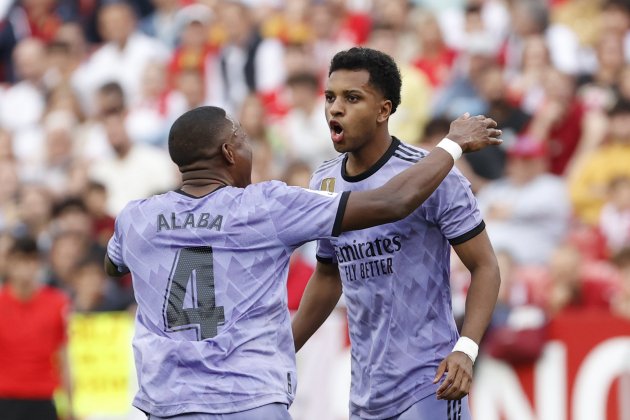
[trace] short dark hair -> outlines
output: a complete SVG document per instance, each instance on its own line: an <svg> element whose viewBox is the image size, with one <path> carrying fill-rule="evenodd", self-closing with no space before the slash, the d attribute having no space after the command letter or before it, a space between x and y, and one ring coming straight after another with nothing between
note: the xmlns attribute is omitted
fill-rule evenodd
<svg viewBox="0 0 630 420"><path fill-rule="evenodd" d="M39 258L40 255L39 250L37 243L35 239L31 237L19 237L14 239L10 247L8 254L12 256L17 255L21 255L30 257L35 258Z"/></svg>
<svg viewBox="0 0 630 420"><path fill-rule="evenodd" d="M366 70L369 74L369 83L380 91L386 99L392 101L392 114L395 112L401 101L401 87L402 83L399 69L393 58L383 52L368 48L360 47L353 47L351 49L339 52L335 55L331 61L328 76L338 70Z"/></svg>
<svg viewBox="0 0 630 420"><path fill-rule="evenodd" d="M610 109L607 114L611 117L616 115L625 114L630 114L630 101L623 99L619 99Z"/></svg>
<svg viewBox="0 0 630 420"><path fill-rule="evenodd" d="M212 106L203 106L188 111L179 117L173 124L169 132L168 143L169 153L173 162L180 167L189 165L200 160L213 158L219 145L229 140L226 136L227 132L229 120L224 109Z"/></svg>

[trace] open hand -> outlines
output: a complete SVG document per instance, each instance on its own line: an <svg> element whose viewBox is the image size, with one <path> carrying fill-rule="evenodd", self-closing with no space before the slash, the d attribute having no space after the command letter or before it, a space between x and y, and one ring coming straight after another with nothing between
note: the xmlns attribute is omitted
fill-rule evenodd
<svg viewBox="0 0 630 420"><path fill-rule="evenodd" d="M450 140L455 141L462 149L464 153L472 152L480 150L490 145L498 145L502 143L501 135L502 131L496 128L498 124L493 119L480 115L472 117L467 113L451 122L449 132L447 136Z"/></svg>

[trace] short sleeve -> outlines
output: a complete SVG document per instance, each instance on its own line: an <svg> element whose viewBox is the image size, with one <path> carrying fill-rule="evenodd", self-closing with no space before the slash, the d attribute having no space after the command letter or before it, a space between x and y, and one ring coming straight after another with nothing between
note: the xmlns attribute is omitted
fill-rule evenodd
<svg viewBox="0 0 630 420"><path fill-rule="evenodd" d="M278 238L287 246L298 246L308 241L338 236L341 232L341 224L349 192L339 193L333 193L296 187L291 187L279 182L270 182L264 192Z"/></svg>
<svg viewBox="0 0 630 420"><path fill-rule="evenodd" d="M336 264L337 262L336 255L334 251L334 247L332 243L329 239L322 239L317 242L316 259L320 262L332 264Z"/></svg>
<svg viewBox="0 0 630 420"><path fill-rule="evenodd" d="M107 255L110 260L117 268L120 273L124 273L128 271L126 266L123 260L122 253L122 235L120 226L121 222L124 212L121 212L116 219L114 233L110 239L107 246Z"/></svg>
<svg viewBox="0 0 630 420"><path fill-rule="evenodd" d="M433 201L433 208L435 220L444 236L448 239L451 245L457 245L463 243L479 234L485 229L485 225L478 207L476 199L473 194L468 180L455 168L443 182L438 189Z"/></svg>

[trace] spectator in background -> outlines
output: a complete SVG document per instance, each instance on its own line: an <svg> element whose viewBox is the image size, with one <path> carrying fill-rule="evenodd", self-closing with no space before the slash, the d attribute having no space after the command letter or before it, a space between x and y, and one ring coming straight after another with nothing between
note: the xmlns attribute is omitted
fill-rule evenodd
<svg viewBox="0 0 630 420"><path fill-rule="evenodd" d="M467 111L473 114L482 114L485 109L485 104L478 91L483 75L490 67L496 63L496 59L492 44L483 39L478 39L477 42L467 43L466 49L461 52L454 66L452 79L440 90L435 93L433 107L431 108L433 116L442 116L448 119L453 119Z"/></svg>
<svg viewBox="0 0 630 420"><path fill-rule="evenodd" d="M613 33L602 33L597 41L595 46L596 58L596 67L595 71L582 74L577 78L577 95L581 103L589 110L604 111L611 108L616 103L616 87L624 66L623 38Z"/></svg>
<svg viewBox="0 0 630 420"><path fill-rule="evenodd" d="M257 182L275 179L279 176L279 170L283 167L284 153L284 144L275 129L271 126L268 123L264 105L259 97L253 94L246 97L240 111L239 120L243 129L249 137L253 152L252 173L252 181Z"/></svg>
<svg viewBox="0 0 630 420"><path fill-rule="evenodd" d="M191 109L206 105L205 89L203 75L198 71L194 69L185 69L177 73L174 82L174 90L170 91L167 101L168 118L169 122L175 120L178 116Z"/></svg>
<svg viewBox="0 0 630 420"><path fill-rule="evenodd" d="M546 307L548 314L552 317L563 311L583 310L597 308L605 310L609 308L611 300L615 293L618 279L612 277L609 271L604 282L596 273L589 269L588 262L583 257L576 245L569 243L563 243L554 250L549 262L547 278L543 281L547 283L547 300Z"/></svg>
<svg viewBox="0 0 630 420"><path fill-rule="evenodd" d="M127 110L124 94L120 85L116 83L109 83L101 87L99 93L103 95L100 113L103 126L108 141L114 152L114 156L97 161L90 168L89 176L91 180L99 182L105 186L108 192L108 213L117 214L129 201L147 197L157 192L167 191L177 184L176 170L165 151L143 144L133 143L129 136L125 123L127 114Z"/></svg>
<svg viewBox="0 0 630 420"><path fill-rule="evenodd" d="M159 62L149 62L143 72L140 92L137 102L128 107L128 114L125 121L129 135L133 142L147 144L162 148L166 146L169 125L168 114L168 86L166 64Z"/></svg>
<svg viewBox="0 0 630 420"><path fill-rule="evenodd" d="M169 83L172 87L176 82L177 78L182 72L190 70L198 72L204 81L208 77L211 70L209 64L214 61L217 47L209 42L210 25L214 19L210 8L202 4L192 4L179 10L176 17L178 32L177 42L169 63ZM202 94L206 94L204 87Z"/></svg>
<svg viewBox="0 0 630 420"><path fill-rule="evenodd" d="M500 250L496 253L501 275L501 284L497 302L489 328L481 344L482 350L494 358L513 364L531 363L536 361L541 354L547 339L547 317L542 307L538 306L533 302L526 285L519 277L518 269L509 253Z"/></svg>
<svg viewBox="0 0 630 420"><path fill-rule="evenodd" d="M323 106L323 96L318 77L313 73L301 72L290 75L287 81L287 91L289 98L289 110L279 123L278 127L288 147L288 153L291 157L305 162L310 165L312 170L323 161L333 158L336 154L327 140L330 134L330 130L325 121L321 116L321 110Z"/></svg>
<svg viewBox="0 0 630 420"><path fill-rule="evenodd" d="M527 131L532 137L548 144L549 156L549 171L556 175L563 175L582 139L583 131L583 121L585 110L583 106L575 95L575 81L573 76L551 68L546 74L544 81L544 96L541 103L535 111Z"/></svg>
<svg viewBox="0 0 630 420"><path fill-rule="evenodd" d="M115 282L104 273L101 260L97 258L89 258L78 263L71 276L71 293L74 311L79 313L94 312L123 311L127 309L133 302L133 297L131 294L131 289L124 290Z"/></svg>
<svg viewBox="0 0 630 420"><path fill-rule="evenodd" d="M98 245L105 247L114 230L114 219L111 215L107 213L107 191L104 185L94 181L89 181L82 193L82 200L84 203L93 223L92 236Z"/></svg>
<svg viewBox="0 0 630 420"><path fill-rule="evenodd" d="M158 40L171 49L174 48L178 40L178 24L176 16L181 4L180 0L151 0L154 10L149 14L141 19L137 25L140 30L148 36Z"/></svg>
<svg viewBox="0 0 630 420"><path fill-rule="evenodd" d="M48 420L57 420L57 415L52 394L59 388L63 389L70 398L71 392L66 346L66 322L69 309L69 300L61 291L42 285L41 276L43 267L41 255L34 240L26 237L14 241L8 253L8 257L11 263L7 265L7 282L0 287L0 363L2 367L0 378L0 412L3 420L23 420L27 419Z"/></svg>
<svg viewBox="0 0 630 420"><path fill-rule="evenodd" d="M77 16L73 1L63 0L22 0L6 2L4 7L10 8L6 16L0 16L2 23L0 27L0 81L16 81L15 76L11 68L10 55L15 45L26 38L36 38L46 42L51 41L62 23Z"/></svg>
<svg viewBox="0 0 630 420"><path fill-rule="evenodd" d="M612 180L621 176L630 176L630 101L619 101L608 113L608 141L602 144L589 154L584 157L572 173L569 183L571 198L576 215L580 220L592 226L598 223L602 207L605 202L609 185Z"/></svg>
<svg viewBox="0 0 630 420"><path fill-rule="evenodd" d="M528 137L522 137L508 149L508 160L505 177L489 183L478 192L478 200L481 211L487 224L488 234L494 247L505 250L511 254L517 264L545 264L556 247L564 238L567 232L571 210L566 187L562 179L549 173L547 149L544 144Z"/></svg>
<svg viewBox="0 0 630 420"><path fill-rule="evenodd" d="M220 50L214 68L210 69L211 73L207 85L207 95L212 103L221 105L229 112L233 113L239 110L248 95L258 93L262 95L273 96L285 80L285 72L284 67L278 64L283 62L283 46L277 39L263 39L254 21L251 8L246 3L229 1L222 6L220 12L224 29L226 34L226 41Z"/></svg>
<svg viewBox="0 0 630 420"><path fill-rule="evenodd" d="M447 83L450 79L452 70L457 54L455 50L447 46L444 40L443 35L436 16L429 12L420 10L416 14L413 27L416 33L419 50L416 57L413 59L412 64L426 75L429 81L434 89L439 89Z"/></svg>
<svg viewBox="0 0 630 420"><path fill-rule="evenodd" d="M506 78L508 86L508 95L509 101L520 107L526 113L531 114L539 107L544 97L544 80L547 73L552 67L550 59L549 50L543 35L531 35L524 40L523 45L522 59L518 69L506 69Z"/></svg>
<svg viewBox="0 0 630 420"><path fill-rule="evenodd" d="M492 65L486 69L480 77L476 88L485 107L482 113L495 120L502 131L502 137L508 146L516 141L517 136L523 134L529 122L531 117L519 108L508 102L504 77L502 68L497 65ZM475 156L466 156L466 160L470 165L476 176L481 184L501 178L504 174L506 156L505 147L498 147L491 150L483 150Z"/></svg>
<svg viewBox="0 0 630 420"><path fill-rule="evenodd" d="M385 53L391 56L400 63L399 68L403 81L401 92L401 101L396 113L391 116L390 121L391 129L398 137L406 139L417 139L422 131L429 117L431 100L432 88L426 76L416 68L402 59L401 42L402 29L388 23L375 23L368 41L367 46Z"/></svg>
<svg viewBox="0 0 630 420"><path fill-rule="evenodd" d="M108 82L115 81L122 86L130 102L134 104L140 95L141 79L147 65L152 61L163 62L168 61L169 53L167 47L160 42L141 33L136 30L136 17L134 11L130 5L122 1L115 1L104 4L98 11L98 29L105 43L94 52L89 59L76 70L73 79L73 84L82 95L82 102L87 105L87 109L94 113L95 107L92 101L94 94L99 87Z"/></svg>
<svg viewBox="0 0 630 420"><path fill-rule="evenodd" d="M623 176L614 179L610 182L607 196L608 198L601 211L599 221L599 228L605 238L611 256L625 248L630 247L630 176Z"/></svg>
<svg viewBox="0 0 630 420"><path fill-rule="evenodd" d="M36 239L41 246L45 248L48 245L49 223L51 219L52 203L53 200L50 191L42 184L22 184L17 192L16 198L18 219L14 226L10 227L13 234L18 237L32 237Z"/></svg>
<svg viewBox="0 0 630 420"><path fill-rule="evenodd" d="M28 130L33 130L39 122L44 112L45 104L45 93L44 75L46 71L46 51L44 42L36 38L24 38L15 47L12 56L18 81L12 85L4 92L0 94L0 123L4 128L14 131L17 138L15 145L15 153L19 159L27 159L29 154L33 152L33 145L28 138ZM17 108L21 112L14 112Z"/></svg>
<svg viewBox="0 0 630 420"><path fill-rule="evenodd" d="M618 316L625 318L630 319L630 246L622 249L614 256L613 261L620 272L621 282L620 292L615 294L611 302L611 306L612 312Z"/></svg>

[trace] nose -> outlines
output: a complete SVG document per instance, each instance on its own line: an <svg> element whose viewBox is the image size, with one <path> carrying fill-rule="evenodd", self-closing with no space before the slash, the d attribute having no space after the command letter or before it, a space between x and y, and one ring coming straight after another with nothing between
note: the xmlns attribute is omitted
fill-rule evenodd
<svg viewBox="0 0 630 420"><path fill-rule="evenodd" d="M331 116L334 116L343 115L343 109L342 102L340 98L335 98L333 102L329 102L328 105L328 110Z"/></svg>

